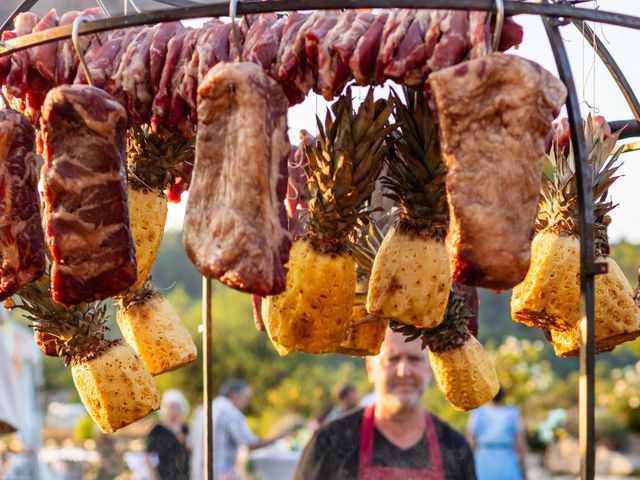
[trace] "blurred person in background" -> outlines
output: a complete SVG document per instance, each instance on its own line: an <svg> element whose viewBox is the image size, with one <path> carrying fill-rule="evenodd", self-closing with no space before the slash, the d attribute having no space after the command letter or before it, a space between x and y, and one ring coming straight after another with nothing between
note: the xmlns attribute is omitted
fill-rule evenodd
<svg viewBox="0 0 640 480"><path fill-rule="evenodd" d="M162 397L160 411L160 421L150 432L147 438L147 463L151 480L189 480L189 451L187 445L188 426L182 422L189 409L188 402L180 390L172 389L166 391Z"/></svg>
<svg viewBox="0 0 640 480"><path fill-rule="evenodd" d="M503 406L504 392L501 388L492 401L488 404L472 411L467 428L467 435L475 456L475 467L478 480L526 480L526 466L525 462L527 449L524 430L519 411L515 406Z"/></svg>
<svg viewBox="0 0 640 480"><path fill-rule="evenodd" d="M333 421L316 432L304 451L295 476L295 480L475 480L475 476L472 452L464 437L447 424L428 412L423 405L423 394L432 376L427 354L421 347L421 340L405 342L405 336L388 330L378 356L366 358L367 375L375 391L375 404Z"/></svg>
<svg viewBox="0 0 640 480"><path fill-rule="evenodd" d="M338 404L332 409L324 420L325 424L354 411L359 405L360 400L359 395L354 385L349 383L340 387L337 394Z"/></svg>
<svg viewBox="0 0 640 480"><path fill-rule="evenodd" d="M212 402L212 413L214 433L213 438L214 456L213 460L214 472L214 480L238 480L240 477L236 467L239 448L244 446L250 450L258 449L269 445L292 433L295 429L287 429L275 436L265 439L260 439L254 435L247 423L247 419L243 412L248 406L252 392L248 384L241 379L233 378L226 381L220 389L220 395ZM202 412L202 407L198 407L191 420L192 430L190 442L193 447L192 480L198 480L204 479L204 420Z"/></svg>
<svg viewBox="0 0 640 480"><path fill-rule="evenodd" d="M122 454L117 450L115 439L113 436L107 434L99 433L96 439L96 451L100 457L100 466L95 480L112 480L125 471L126 466L124 462Z"/></svg>

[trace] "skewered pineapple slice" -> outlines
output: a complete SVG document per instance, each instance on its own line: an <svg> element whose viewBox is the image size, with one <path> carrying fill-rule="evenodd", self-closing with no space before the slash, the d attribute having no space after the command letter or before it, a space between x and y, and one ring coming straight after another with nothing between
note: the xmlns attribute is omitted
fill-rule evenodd
<svg viewBox="0 0 640 480"><path fill-rule="evenodd" d="M197 357L197 351L194 341L168 300L148 284L132 298L122 300L116 318L119 327L125 340L137 352L152 375L157 375L177 369L194 361Z"/></svg>
<svg viewBox="0 0 640 480"><path fill-rule="evenodd" d="M159 408L160 404L160 393L151 376L141 360L127 344L121 341L113 341L102 350L91 354L85 358L73 358L71 366L73 380L82 401L90 415L103 432L111 433L138 420Z"/></svg>

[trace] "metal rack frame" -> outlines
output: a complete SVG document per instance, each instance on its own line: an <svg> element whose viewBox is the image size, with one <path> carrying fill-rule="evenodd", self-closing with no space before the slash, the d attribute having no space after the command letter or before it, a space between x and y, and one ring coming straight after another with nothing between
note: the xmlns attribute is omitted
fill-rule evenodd
<svg viewBox="0 0 640 480"><path fill-rule="evenodd" d="M614 129L627 125L621 136L625 138L640 136L640 103L618 65L599 38L584 22L591 21L640 30L640 17L599 10L578 8L573 5L582 1L567 1L535 3L504 0L505 15L529 14L541 16L560 76L568 89L567 108L572 140L576 155L576 174L579 199L579 229L581 254L580 283L580 320L581 332L579 406L579 439L581 462L580 479L591 480L595 477L595 417L594 413L595 361L594 336L595 304L594 275L606 273L606 264L595 263L593 198L588 160L578 98L566 50L559 30L560 26L572 23L581 31L605 64L625 97L635 119L609 122ZM237 4L238 15L286 11L370 8L415 8L496 11L496 0L248 0ZM160 4L173 7L83 23L79 28L80 35L139 25L204 17L217 17L228 16L230 4L226 1L215 1L209 4L202 4L189 0L155 0ZM205 422L205 470L207 480L212 479L212 421L210 411L212 397L212 353L211 280L203 278L203 381ZM0 42L0 57L44 43L70 38L72 25L62 26ZM32 8L39 0L24 0L2 24L0 31L7 29L17 14Z"/></svg>

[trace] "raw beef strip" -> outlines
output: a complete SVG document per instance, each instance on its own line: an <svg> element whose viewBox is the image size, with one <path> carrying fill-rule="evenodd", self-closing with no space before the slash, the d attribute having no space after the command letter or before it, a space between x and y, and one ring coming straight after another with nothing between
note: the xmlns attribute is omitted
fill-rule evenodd
<svg viewBox="0 0 640 480"><path fill-rule="evenodd" d="M154 95L158 92L163 69L170 40L179 32L184 30L185 28L180 21L161 23L153 37L150 48L149 57L149 81Z"/></svg>
<svg viewBox="0 0 640 480"><path fill-rule="evenodd" d="M139 26L126 29L120 43L120 47L117 52L114 50L115 55L110 68L111 72L110 76L105 76L106 80L104 89L109 93L120 101L124 105L122 89L122 73L118 73L120 70L125 68L124 56L135 39L146 27Z"/></svg>
<svg viewBox="0 0 640 480"><path fill-rule="evenodd" d="M126 103L125 103L129 116L129 123L134 124L148 123L153 97L149 77L149 69L150 47L158 27L144 27L130 44L122 58L121 64L116 76L122 75L121 79L122 89Z"/></svg>
<svg viewBox="0 0 640 480"><path fill-rule="evenodd" d="M376 84L380 84L384 83L384 73L387 66L393 59L400 44L405 37L409 27L417 13L416 9L401 9L392 11L385 23L375 68L375 80Z"/></svg>
<svg viewBox="0 0 640 480"><path fill-rule="evenodd" d="M11 55L7 55L0 58L0 85L4 84L5 81L10 71L11 67ZM3 41L12 39L16 37L15 31L6 30L2 32L1 37Z"/></svg>
<svg viewBox="0 0 640 480"><path fill-rule="evenodd" d="M414 86L422 85L425 76L422 70L427 59L427 52L425 44L425 40L431 21L431 15L432 11L420 9L416 12L414 17L400 42L396 52L392 59L386 66L384 70L385 76L390 77L399 81L402 80L405 85Z"/></svg>
<svg viewBox="0 0 640 480"><path fill-rule="evenodd" d="M177 127L186 133L185 121L188 113L188 106L180 94L179 88L183 81L186 68L192 57L200 31L200 29L194 29L189 31L185 37L177 64L171 82L170 105L167 120L167 125L174 128Z"/></svg>
<svg viewBox="0 0 640 480"><path fill-rule="evenodd" d="M285 34L292 35L294 28L297 32L289 38L292 40L286 45L281 54L280 59L277 78L299 92L303 95L307 94L314 84L313 70L308 64L305 53L305 43L306 33L312 26L317 21L322 19L324 12L317 12L305 16L304 21L298 25L297 21L288 33L286 24L283 34L281 45L286 41Z"/></svg>
<svg viewBox="0 0 640 480"><path fill-rule="evenodd" d="M491 51L491 44L490 31L487 24L487 12L483 11L469 11L469 42L471 46L470 59L478 58L487 54Z"/></svg>
<svg viewBox="0 0 640 480"><path fill-rule="evenodd" d="M242 53L242 59L260 65L265 71L270 72L272 67L276 61L278 48L286 19L279 19L273 14L264 14L255 19L248 31Z"/></svg>
<svg viewBox="0 0 640 480"><path fill-rule="evenodd" d="M70 39L58 42L56 61L56 85L72 83L76 77L79 61L77 55ZM95 20L105 18L105 14L100 7L92 7L81 12L73 11L67 12L60 17L59 25L63 25L72 24L78 15L86 16L88 20ZM86 52L95 36L91 35L84 35L79 37L78 45L82 53Z"/></svg>
<svg viewBox="0 0 640 480"><path fill-rule="evenodd" d="M44 105L41 126L44 148L45 165L42 172L45 202L46 239L52 256L51 281L51 294L55 301L67 306L109 297L131 286L136 278L135 246L131 236L127 201L125 140L127 121L125 109L111 96L102 90L84 85L59 86L49 92Z"/></svg>
<svg viewBox="0 0 640 480"><path fill-rule="evenodd" d="M440 27L441 35L434 50L427 63L428 67L431 73L456 64L465 59L469 51L470 46L469 41L469 17L468 12L462 11L446 11L446 17L441 20Z"/></svg>
<svg viewBox="0 0 640 480"><path fill-rule="evenodd" d="M446 241L454 279L462 283L495 289L509 289L522 281L529 267L531 242L539 195L545 137L566 96L566 89L562 82L533 62L514 56L496 53L433 73L429 77L429 83L434 95L438 113L442 153L447 169L446 183L450 217L450 224Z"/></svg>
<svg viewBox="0 0 640 480"><path fill-rule="evenodd" d="M35 129L25 116L13 110L0 110L0 273L0 300L6 299L27 284L38 279L45 271L45 248L37 186L36 160L34 151L35 141Z"/></svg>
<svg viewBox="0 0 640 480"><path fill-rule="evenodd" d="M198 73L198 86L210 69L217 63L229 60L230 46L231 24L219 22L208 29L208 35L205 41L196 45L199 54Z"/></svg>
<svg viewBox="0 0 640 480"><path fill-rule="evenodd" d="M12 96L20 98L24 98L28 90L28 75L30 59L28 50L21 50L11 55L11 67L6 79L7 92ZM25 12L17 15L14 21L16 37L31 33L38 21L36 15L30 12Z"/></svg>
<svg viewBox="0 0 640 480"><path fill-rule="evenodd" d="M35 47L29 50L30 63L30 67L38 72L48 84L55 85L55 79L56 60L57 46L56 41ZM48 14L43 17L34 27L32 32L37 32L58 26L59 19L55 9L51 9Z"/></svg>
<svg viewBox="0 0 640 480"><path fill-rule="evenodd" d="M113 75L115 60L119 52L124 49L123 42L127 34L126 30L120 29L109 32L101 47L91 56L85 58L90 74L95 86L99 88L105 88L107 82ZM83 68L79 68L74 83L79 84L87 84L88 82Z"/></svg>
<svg viewBox="0 0 640 480"><path fill-rule="evenodd" d="M153 99L151 124L154 130L158 130L161 126L166 126L166 119L169 113L171 98L171 83L180 55L185 38L190 30L185 29L177 32L169 42L162 72L158 91Z"/></svg>
<svg viewBox="0 0 640 480"><path fill-rule="evenodd" d="M358 40L354 51L349 61L349 67L358 85L369 85L374 79L376 68L376 61L380 47L383 29L388 16L386 12L378 14L365 33Z"/></svg>
<svg viewBox="0 0 640 480"><path fill-rule="evenodd" d="M357 42L365 33L375 18L375 15L365 12L357 12L353 10L347 10L341 14L339 21L335 28L342 33L332 42L331 47L339 56L343 64L348 65L356 47Z"/></svg>
<svg viewBox="0 0 640 480"><path fill-rule="evenodd" d="M287 134L287 100L280 86L257 65L249 62L235 63L220 63L211 69L198 89L198 124L196 142L196 159L185 216L184 243L190 260L204 276L215 278L239 290L264 296L280 293L285 287L285 265L288 259L291 240L288 232L284 203L287 181L287 160L290 150Z"/></svg>
<svg viewBox="0 0 640 480"><path fill-rule="evenodd" d="M347 65L342 62L336 51L332 49L332 45L349 27L348 23L344 21L334 12L326 12L324 20L315 22L311 29L306 33L306 45L307 59L312 63L316 76L317 81L314 90L329 101L344 87L350 76L350 72ZM345 17L353 17L353 15L341 14Z"/></svg>

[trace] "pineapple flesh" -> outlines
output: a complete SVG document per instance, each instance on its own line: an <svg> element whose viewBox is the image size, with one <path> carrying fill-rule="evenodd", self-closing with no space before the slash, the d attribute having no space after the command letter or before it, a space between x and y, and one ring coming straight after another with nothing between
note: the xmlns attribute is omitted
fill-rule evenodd
<svg viewBox="0 0 640 480"><path fill-rule="evenodd" d="M390 321L372 315L368 313L364 305L354 305L350 323L347 329L347 334L340 344L337 353L360 357L376 355L379 353L383 341Z"/></svg>
<svg viewBox="0 0 640 480"><path fill-rule="evenodd" d="M287 267L288 271L285 292L264 299L262 313L268 334L277 351L283 355L295 350L311 353L336 352L346 336L351 317L356 291L356 266L353 255L346 247L346 241L360 219L366 215L366 206L374 189L375 181L382 168L382 158L386 151L385 138L394 127L387 124L392 108L386 100L374 101L372 89L356 113L353 109L350 89L332 105L323 125L318 119L319 135L315 142L304 149L308 164L305 170L310 197L306 234L293 242Z"/></svg>
<svg viewBox="0 0 640 480"><path fill-rule="evenodd" d="M106 348L95 353L86 358L73 358L71 365L72 377L81 399L91 417L104 433L112 433L157 410L160 406L160 395L152 377L132 348L122 341L117 340L107 344Z"/></svg>
<svg viewBox="0 0 640 480"><path fill-rule="evenodd" d="M147 126L136 127L129 129L127 141L128 159L128 201L131 230L136 249L137 271L137 280L135 284L117 297L121 297L130 292L135 292L142 288L148 277L159 250L164 232L168 207L164 189L175 180L175 168L179 163L192 161L194 153L194 139L189 139L161 130L155 133Z"/></svg>
<svg viewBox="0 0 640 480"><path fill-rule="evenodd" d="M511 303L512 318L518 322L545 330L558 356L572 356L580 354L580 245L578 235L578 209L573 150L567 154L554 148L548 159L551 169L544 179L537 221L537 234L532 243L532 259L530 268L523 282L514 288ZM595 352L610 351L617 345L640 335L640 311L634 301L632 289L618 265L608 254L607 227L610 221L609 212L615 207L607 197L608 189L616 179L615 173L620 166L616 163L621 151L615 147L619 132L605 138L603 125L598 128L590 116L584 124L592 179L594 202L596 261L608 263L608 273L595 276Z"/></svg>
<svg viewBox="0 0 640 480"><path fill-rule="evenodd" d="M266 297L262 303L262 311L266 329L273 344L278 346L277 352L284 355L296 350L312 353L325 353L334 352L343 340L350 322L355 295L356 279L355 262L350 252L325 253L314 247L309 239L302 238L294 241L290 253L285 291L279 295Z"/></svg>
<svg viewBox="0 0 640 480"><path fill-rule="evenodd" d="M386 158L388 170L381 183L388 189L386 195L400 204L399 220L388 232L375 258L368 287L367 308L369 313L420 328L433 328L442 322L452 283L448 257L444 242L448 223L448 209L445 184L446 170L440 151L437 124L421 91L405 90L406 105L394 94L394 114L400 125L397 131L392 132L393 146Z"/></svg>
<svg viewBox="0 0 640 480"><path fill-rule="evenodd" d="M153 375L157 375L175 370L192 362L197 358L197 349L191 336L168 300L156 290L150 288L149 284L132 298L124 299L120 302L116 320L124 339L136 352L142 359L149 372Z"/></svg>
<svg viewBox="0 0 640 480"><path fill-rule="evenodd" d="M28 312L27 316L42 343L41 348L48 354L52 353L65 358L65 362L70 363L73 380L85 408L103 432L110 433L137 421L160 407L160 393L144 363L128 345L120 340L111 341L106 339L108 328L106 324L106 307L102 302L83 303L67 308L52 301L49 290L49 274L45 274L37 281L26 286L16 295L20 302L11 302L13 306Z"/></svg>

